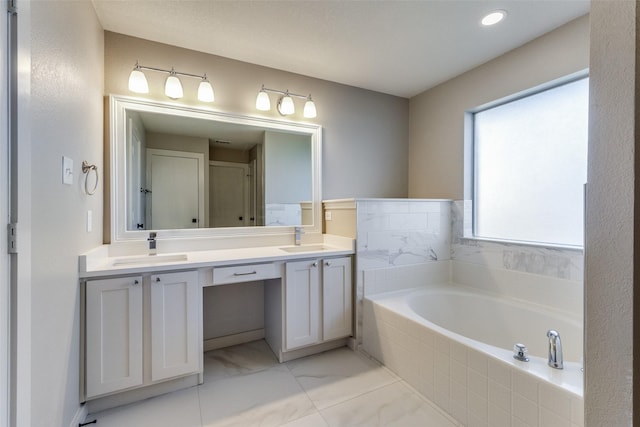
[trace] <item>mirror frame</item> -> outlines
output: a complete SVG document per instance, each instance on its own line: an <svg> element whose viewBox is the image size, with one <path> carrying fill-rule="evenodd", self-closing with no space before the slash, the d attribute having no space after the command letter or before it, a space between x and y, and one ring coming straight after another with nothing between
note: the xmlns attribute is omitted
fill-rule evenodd
<svg viewBox="0 0 640 427"><path fill-rule="evenodd" d="M288 121L224 112L197 106L191 106L150 100L118 95L109 95L109 166L109 188L105 188L105 202L111 205L105 207L105 212L110 212L110 219L105 218L105 225L110 225L110 233L105 231L105 237L110 236L110 243L145 240L151 230L126 230L126 223L126 111L131 110L187 117L260 127L280 131L309 135L312 146L312 200L313 225L301 225L306 233L322 233L321 202L322 127L314 124ZM281 235L293 233L294 226L254 226L252 227L239 227L157 230L163 239L214 238L228 237Z"/></svg>

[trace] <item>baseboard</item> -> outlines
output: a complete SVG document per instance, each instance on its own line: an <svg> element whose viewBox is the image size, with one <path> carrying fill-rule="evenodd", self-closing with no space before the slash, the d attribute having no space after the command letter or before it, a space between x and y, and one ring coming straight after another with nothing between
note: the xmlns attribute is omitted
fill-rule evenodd
<svg viewBox="0 0 640 427"><path fill-rule="evenodd" d="M101 411L147 399L153 397L191 387L196 386L200 383L199 374L195 374L162 382L156 384L148 385L125 391L112 393L113 394L87 401L85 405L89 414L94 414Z"/></svg>
<svg viewBox="0 0 640 427"><path fill-rule="evenodd" d="M86 406L84 403L79 406L70 424L70 427L78 427L79 425L80 424L84 422L88 414L88 411Z"/></svg>
<svg viewBox="0 0 640 427"><path fill-rule="evenodd" d="M204 340L203 347L204 352L218 349L263 339L265 337L265 333L264 329L257 329L255 330L219 337Z"/></svg>
<svg viewBox="0 0 640 427"><path fill-rule="evenodd" d="M281 363L315 354L341 347L348 346L348 338L342 338L336 340L289 351L283 352L279 352L278 358L280 363Z"/></svg>

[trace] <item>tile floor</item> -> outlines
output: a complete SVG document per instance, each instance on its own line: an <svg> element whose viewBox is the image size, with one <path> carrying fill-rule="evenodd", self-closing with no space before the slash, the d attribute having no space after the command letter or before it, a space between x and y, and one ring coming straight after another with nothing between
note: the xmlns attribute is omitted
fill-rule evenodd
<svg viewBox="0 0 640 427"><path fill-rule="evenodd" d="M331 426L362 426L453 427L458 425L391 372L374 361L359 353L343 348L280 364L263 340L209 352L204 355L204 384L199 386L153 398L137 403L88 415L87 420L97 419L100 427L152 426L157 427L262 426L310 427Z"/></svg>

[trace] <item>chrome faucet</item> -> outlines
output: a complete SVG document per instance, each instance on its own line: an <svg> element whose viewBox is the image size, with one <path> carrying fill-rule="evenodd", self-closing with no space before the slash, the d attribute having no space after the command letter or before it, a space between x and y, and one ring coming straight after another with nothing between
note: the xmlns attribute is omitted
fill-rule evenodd
<svg viewBox="0 0 640 427"><path fill-rule="evenodd" d="M553 368L558 369L563 369L563 360L562 345L559 333L553 329L547 331L547 336L549 340L548 355L548 365Z"/></svg>
<svg viewBox="0 0 640 427"><path fill-rule="evenodd" d="M156 232L150 232L149 237L147 240L148 242L149 251L149 255L155 255L157 254L156 249Z"/></svg>
<svg viewBox="0 0 640 427"><path fill-rule="evenodd" d="M295 236L295 245L301 245L301 234L305 234L304 233L301 228L302 227L296 227L294 228Z"/></svg>

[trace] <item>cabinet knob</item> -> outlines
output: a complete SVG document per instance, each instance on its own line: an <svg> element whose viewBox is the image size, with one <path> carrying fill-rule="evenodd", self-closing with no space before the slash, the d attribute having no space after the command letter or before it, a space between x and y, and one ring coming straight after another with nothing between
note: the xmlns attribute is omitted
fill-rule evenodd
<svg viewBox="0 0 640 427"><path fill-rule="evenodd" d="M330 266L330 262L328 261L326 261L325 264L325 266Z"/></svg>
<svg viewBox="0 0 640 427"><path fill-rule="evenodd" d="M160 277L156 277L155 281L158 282L162 281L161 280Z"/></svg>
<svg viewBox="0 0 640 427"><path fill-rule="evenodd" d="M139 283L139 281L138 280L134 280L133 285L138 285Z"/></svg>
<svg viewBox="0 0 640 427"><path fill-rule="evenodd" d="M317 262L313 262L312 265L312 267L317 267L318 263Z"/></svg>

